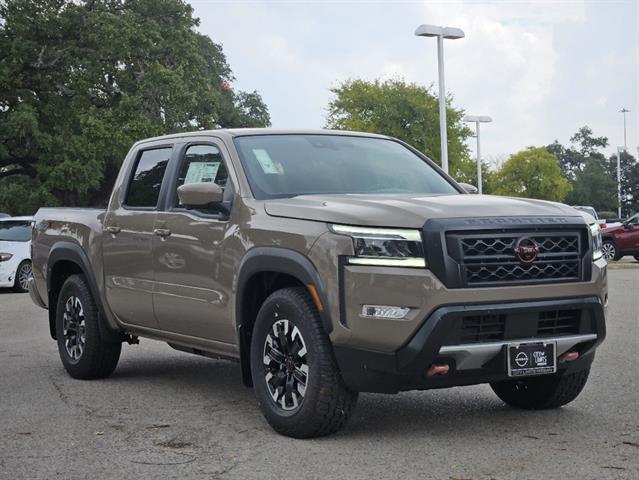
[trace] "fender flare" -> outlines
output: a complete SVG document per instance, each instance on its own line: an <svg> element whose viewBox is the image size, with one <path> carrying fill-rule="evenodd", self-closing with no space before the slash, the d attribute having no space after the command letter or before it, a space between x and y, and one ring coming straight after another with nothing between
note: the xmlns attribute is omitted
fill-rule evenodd
<svg viewBox="0 0 639 480"><path fill-rule="evenodd" d="M49 309L49 325L51 337L56 339L55 324L55 314L56 306L53 300L53 294L51 286L52 273L56 264L61 261L68 261L79 267L87 282L92 295L98 309L98 319L101 336L106 340L115 342L121 340L121 332L113 330L107 323L104 318L104 307L101 298L93 269L87 255L80 245L72 242L64 241L59 241L54 244L49 253L47 264L47 272L46 281Z"/></svg>
<svg viewBox="0 0 639 480"><path fill-rule="evenodd" d="M246 315L246 308L244 300L249 279L254 275L261 272L275 272L289 275L294 277L306 286L314 285L323 307L319 313L322 325L327 334L332 333L332 323L328 307L326 292L316 267L306 256L296 251L279 247L255 247L247 252L241 262L235 290L236 297L235 302L236 325L240 350L240 360L244 384L250 387L251 383L250 365L244 359L245 353L250 352L250 341L242 325Z"/></svg>

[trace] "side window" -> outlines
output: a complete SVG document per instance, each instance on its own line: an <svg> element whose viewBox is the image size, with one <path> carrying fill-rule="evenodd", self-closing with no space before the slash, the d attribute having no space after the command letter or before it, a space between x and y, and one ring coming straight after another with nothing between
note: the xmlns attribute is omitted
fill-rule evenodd
<svg viewBox="0 0 639 480"><path fill-rule="evenodd" d="M135 207L156 207L157 205L162 181L172 150L171 148L162 148L158 149L144 150L140 155L135 168L134 173L130 181L125 203L126 206Z"/></svg>
<svg viewBox="0 0 639 480"><path fill-rule="evenodd" d="M181 207L177 193L177 188L182 185L190 183L209 182L214 182L221 187L225 189L228 179L228 171L222 157L220 150L214 145L193 145L188 147L181 165L176 187L174 206ZM215 214L220 212L206 209L199 209L200 212L208 214Z"/></svg>

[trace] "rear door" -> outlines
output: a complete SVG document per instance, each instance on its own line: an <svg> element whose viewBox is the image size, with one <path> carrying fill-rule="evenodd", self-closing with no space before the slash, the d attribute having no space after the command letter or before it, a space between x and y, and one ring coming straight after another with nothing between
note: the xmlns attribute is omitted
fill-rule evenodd
<svg viewBox="0 0 639 480"><path fill-rule="evenodd" d="M178 163L169 184L164 211L158 212L154 227L164 233L153 237L155 275L154 308L161 330L215 341L230 345L236 343L236 336L231 317L231 283L234 262L227 258L228 251L224 248L230 225L228 216L212 209L186 210L179 202L176 189L182 184L196 182L214 182L224 188L226 200L231 200L235 191L227 155L222 143L208 138L206 142L186 143L177 148Z"/></svg>
<svg viewBox="0 0 639 480"><path fill-rule="evenodd" d="M105 218L103 237L103 262L107 302L114 313L122 323L153 328L157 328L157 322L154 315L152 294L154 278L152 248L157 210L161 197L163 179L173 150L171 145L162 145L154 147L144 148L134 153L135 157L118 192L114 193Z"/></svg>
<svg viewBox="0 0 639 480"><path fill-rule="evenodd" d="M639 251L639 215L630 218L625 225L621 229L617 235L617 239L618 247L623 251L630 251L632 252Z"/></svg>

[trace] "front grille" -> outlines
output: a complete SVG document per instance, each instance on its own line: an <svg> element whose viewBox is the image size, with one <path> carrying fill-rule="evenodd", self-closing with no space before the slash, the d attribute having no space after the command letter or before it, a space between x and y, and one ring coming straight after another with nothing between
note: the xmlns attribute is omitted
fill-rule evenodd
<svg viewBox="0 0 639 480"><path fill-rule="evenodd" d="M457 345L495 342L521 339L557 337L590 333L594 333L592 321L578 309L568 310L549 310L530 312L462 316L451 322L449 331L444 342L445 345Z"/></svg>
<svg viewBox="0 0 639 480"><path fill-rule="evenodd" d="M497 286L507 284L527 284L564 282L581 280L581 258L582 254L581 239L578 232L559 233L529 234L524 233L494 234L489 233L475 234L448 234L448 248L451 255L459 261L463 285L468 287ZM523 237L533 240L540 250L534 261L528 264L522 262L515 256L515 247L518 240Z"/></svg>

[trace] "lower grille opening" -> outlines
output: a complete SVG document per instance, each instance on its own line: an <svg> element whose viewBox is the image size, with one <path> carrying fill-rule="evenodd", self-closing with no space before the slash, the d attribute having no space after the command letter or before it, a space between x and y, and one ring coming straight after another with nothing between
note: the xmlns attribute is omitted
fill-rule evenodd
<svg viewBox="0 0 639 480"><path fill-rule="evenodd" d="M469 343L486 342L494 340L500 340L504 338L506 315L480 315L476 316L471 316L463 318L462 323L461 339L462 343Z"/></svg>
<svg viewBox="0 0 639 480"><path fill-rule="evenodd" d="M550 336L579 334L581 314L580 310L555 310L553 311L545 311L539 312L539 316L537 328L537 336Z"/></svg>
<svg viewBox="0 0 639 480"><path fill-rule="evenodd" d="M451 322L451 328L444 341L443 345L457 345L506 341L524 339L545 338L594 333L594 326L584 311L577 309L556 309L522 313L515 312L511 313L461 316L456 322Z"/></svg>

